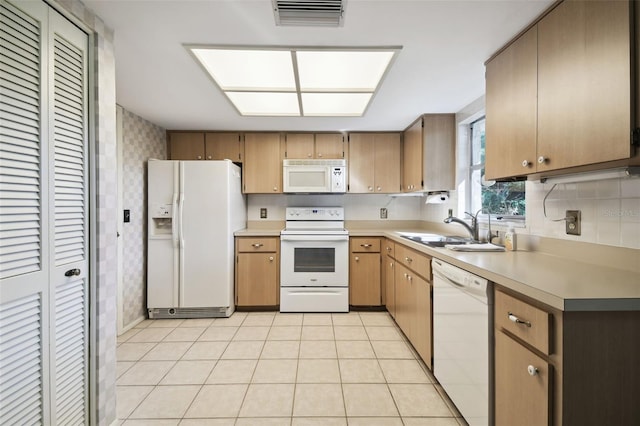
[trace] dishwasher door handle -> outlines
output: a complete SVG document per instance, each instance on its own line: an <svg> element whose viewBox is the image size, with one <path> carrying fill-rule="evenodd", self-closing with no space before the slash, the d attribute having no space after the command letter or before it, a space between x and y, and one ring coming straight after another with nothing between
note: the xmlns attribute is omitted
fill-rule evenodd
<svg viewBox="0 0 640 426"><path fill-rule="evenodd" d="M435 276L442 279L446 281L452 285L459 288L465 288L467 287L460 283L459 283L444 275L437 273L433 275Z"/></svg>

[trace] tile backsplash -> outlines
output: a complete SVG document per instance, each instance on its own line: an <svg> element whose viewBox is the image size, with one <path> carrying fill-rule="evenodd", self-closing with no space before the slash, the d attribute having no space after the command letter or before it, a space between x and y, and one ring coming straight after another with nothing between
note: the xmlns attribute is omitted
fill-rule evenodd
<svg viewBox="0 0 640 426"><path fill-rule="evenodd" d="M285 221L285 207L294 207L317 206L321 207L340 206L345 208L345 220L349 221L358 220L380 220L380 208L386 208L388 212L388 220L419 220L422 197L393 197L386 195L354 194L336 195L265 195L256 194L248 196L248 221ZM267 219L260 219L260 208L267 208Z"/></svg>
<svg viewBox="0 0 640 426"><path fill-rule="evenodd" d="M546 194L552 189L552 184L530 181L526 182L526 207L527 215L525 228L517 228L516 232L522 234L622 247L640 249L640 178L623 178L567 184L558 184L548 196L546 202L546 219L544 214L543 201ZM448 202L444 204L422 205L420 220L439 223L446 217L448 208L452 208L455 216L463 217L462 209L459 205L456 191L452 191ZM565 235L565 221L556 219L564 218L566 210L581 210L581 236Z"/></svg>

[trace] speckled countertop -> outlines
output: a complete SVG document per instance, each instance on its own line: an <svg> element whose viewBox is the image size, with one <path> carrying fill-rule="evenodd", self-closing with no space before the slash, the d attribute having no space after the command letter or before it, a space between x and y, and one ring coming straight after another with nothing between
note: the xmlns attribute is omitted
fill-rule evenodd
<svg viewBox="0 0 640 426"><path fill-rule="evenodd" d="M558 309L568 311L597 311L640 310L640 274L637 270L605 266L587 260L583 261L538 251L525 251L484 253L457 252L442 248L433 248L411 241L400 236L397 231L409 231L430 232L423 229L409 229L349 228L349 236L377 236L389 238L430 256L447 262ZM280 229L249 229L235 232L235 236L279 236ZM640 251L628 249L632 259L637 254L637 263L640 264Z"/></svg>

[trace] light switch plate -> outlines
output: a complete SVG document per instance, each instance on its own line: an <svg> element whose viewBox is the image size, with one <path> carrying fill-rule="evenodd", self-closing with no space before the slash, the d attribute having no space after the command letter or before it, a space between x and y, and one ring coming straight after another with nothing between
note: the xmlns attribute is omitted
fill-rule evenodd
<svg viewBox="0 0 640 426"><path fill-rule="evenodd" d="M566 235L581 235L581 210L567 210L565 215Z"/></svg>

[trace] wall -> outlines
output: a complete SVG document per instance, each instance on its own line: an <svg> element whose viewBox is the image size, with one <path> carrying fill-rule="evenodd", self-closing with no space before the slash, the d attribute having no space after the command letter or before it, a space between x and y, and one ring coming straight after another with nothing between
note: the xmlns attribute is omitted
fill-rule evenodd
<svg viewBox="0 0 640 426"><path fill-rule="evenodd" d="M115 83L115 62L112 30L106 27L100 18L96 16L78 0L50 0L50 4L90 34L90 48L93 53L90 68L92 75L90 96L93 131L90 137L93 179L95 183L91 197L92 250L96 259L91 264L91 295L92 301L91 372L94 387L90 390L91 424L108 425L116 421L116 301L117 279L117 211L114 207L117 203L117 163Z"/></svg>
<svg viewBox="0 0 640 426"><path fill-rule="evenodd" d="M544 217L543 200L552 185L531 181L526 182L526 226L515 231L520 234L545 237L630 248L640 248L640 179L626 178L558 185L548 197L546 205L548 218ZM464 214L464 183L465 175L463 165L468 163L468 138L466 124L484 115L484 96L464 108L456 114L457 130L457 190L452 192L448 203L435 205L422 205L420 216L421 220L440 223L446 217L448 208L452 208L455 215L461 218ZM582 220L582 231L580 236L565 235L565 222L556 222L551 219L564 218L565 210L581 210Z"/></svg>
<svg viewBox="0 0 640 426"><path fill-rule="evenodd" d="M324 207L335 206L345 207L345 220L350 221L356 220L363 221L379 220L380 208L387 208L389 221L396 220L419 220L420 212L420 197L392 197L385 195L354 194L336 195L262 195L257 194L248 196L248 221L285 221L285 207L320 206ZM260 219L259 212L264 206L269 210L267 219Z"/></svg>
<svg viewBox="0 0 640 426"><path fill-rule="evenodd" d="M122 326L126 329L142 319L146 318L146 248L147 226L147 162L148 158L167 159L166 140L166 134L164 129L122 108L122 191L123 209L130 209L130 222L122 225L123 262L122 267L122 301Z"/></svg>

